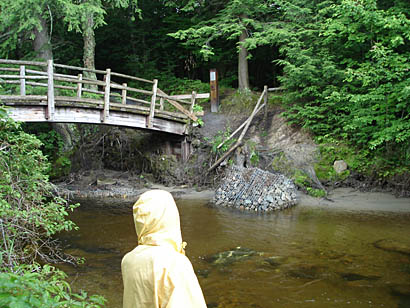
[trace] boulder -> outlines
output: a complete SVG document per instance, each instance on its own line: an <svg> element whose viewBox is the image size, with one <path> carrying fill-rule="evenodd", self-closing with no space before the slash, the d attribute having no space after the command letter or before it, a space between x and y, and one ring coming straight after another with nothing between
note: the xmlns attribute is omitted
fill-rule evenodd
<svg viewBox="0 0 410 308"><path fill-rule="evenodd" d="M245 260L251 257L256 256L260 256L264 254L261 252L254 251L254 250L242 247L237 247L233 249L232 250L220 252L210 256L204 258L205 260L206 261L212 264L217 265L229 265L236 262Z"/></svg>
<svg viewBox="0 0 410 308"><path fill-rule="evenodd" d="M333 165L333 167L336 173L339 174L346 170L347 170L348 167L346 162L343 160L336 160Z"/></svg>
<svg viewBox="0 0 410 308"><path fill-rule="evenodd" d="M410 256L410 245L405 243L402 243L397 241L386 239L381 239L383 240L376 241L374 244L375 247L386 251L394 252L399 253Z"/></svg>

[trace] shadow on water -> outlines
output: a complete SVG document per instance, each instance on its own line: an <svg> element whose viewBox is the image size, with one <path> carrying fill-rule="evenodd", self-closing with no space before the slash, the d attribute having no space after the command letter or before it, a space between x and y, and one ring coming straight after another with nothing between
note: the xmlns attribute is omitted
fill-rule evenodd
<svg viewBox="0 0 410 308"><path fill-rule="evenodd" d="M298 206L278 213L258 215L211 207L202 200L177 201L180 212L183 237L188 243L187 254L195 269L209 307L217 308L278 307L410 307L410 256L404 253L410 246L410 213L356 212ZM72 218L79 226L81 230L61 236L67 246L67 252L86 259L85 264L77 268L61 266L69 275L75 289L83 289L90 293L100 293L108 299L107 307L121 307L122 300L121 257L135 247L137 239L132 218L131 208L125 211L105 210L100 208L96 210L86 206L72 214Z"/></svg>

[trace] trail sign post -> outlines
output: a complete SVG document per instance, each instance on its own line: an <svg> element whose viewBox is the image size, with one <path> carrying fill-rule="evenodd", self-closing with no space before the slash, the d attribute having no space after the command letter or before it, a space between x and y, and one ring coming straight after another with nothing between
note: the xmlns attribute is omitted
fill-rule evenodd
<svg viewBox="0 0 410 308"><path fill-rule="evenodd" d="M211 103L211 112L218 112L219 106L219 96L218 81L218 77L217 70L215 69L211 69L210 72L210 83Z"/></svg>

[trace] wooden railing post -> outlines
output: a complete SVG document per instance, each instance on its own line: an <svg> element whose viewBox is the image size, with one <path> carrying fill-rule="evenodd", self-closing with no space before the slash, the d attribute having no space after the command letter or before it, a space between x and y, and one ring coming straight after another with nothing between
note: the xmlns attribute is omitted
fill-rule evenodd
<svg viewBox="0 0 410 308"><path fill-rule="evenodd" d="M26 91L25 74L25 67L26 66L22 65L20 67L20 77L21 75L20 84L20 94L21 96L25 96L26 95Z"/></svg>
<svg viewBox="0 0 410 308"><path fill-rule="evenodd" d="M124 88L122 90L122 104L126 105L124 104L126 104L127 91L126 87L127 89L127 83L123 83L122 85Z"/></svg>
<svg viewBox="0 0 410 308"><path fill-rule="evenodd" d="M164 98L162 97L160 97L160 110L164 110Z"/></svg>
<svg viewBox="0 0 410 308"><path fill-rule="evenodd" d="M148 128L152 128L153 126L153 121L155 110L156 99L158 86L158 80L156 79L154 79L153 89L153 93L151 101L150 111L148 119L147 126Z"/></svg>
<svg viewBox="0 0 410 308"><path fill-rule="evenodd" d="M105 122L109 115L109 111L110 95L110 85L111 73L111 69L106 69L105 82L104 101L104 107L102 119L102 122Z"/></svg>
<svg viewBox="0 0 410 308"><path fill-rule="evenodd" d="M46 116L47 120L54 120L55 103L54 94L54 78L53 74L54 74L53 64L53 60L48 60L47 67L48 84L47 101L47 107Z"/></svg>
<svg viewBox="0 0 410 308"><path fill-rule="evenodd" d="M78 80L81 82L77 83L77 97L80 98L82 97L82 84L83 86L82 82L83 76L82 74L78 74Z"/></svg>
<svg viewBox="0 0 410 308"><path fill-rule="evenodd" d="M196 101L196 95L197 95L196 91L194 91L192 92L191 103L190 108L190 112L193 113L194 106Z"/></svg>

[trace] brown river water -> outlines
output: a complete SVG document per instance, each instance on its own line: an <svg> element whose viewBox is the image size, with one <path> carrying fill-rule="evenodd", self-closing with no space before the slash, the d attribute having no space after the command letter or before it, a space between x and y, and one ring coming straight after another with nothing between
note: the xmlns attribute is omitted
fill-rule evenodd
<svg viewBox="0 0 410 308"><path fill-rule="evenodd" d="M376 247L375 243L381 240L390 240L410 248L410 212L396 212L361 210L352 211L341 208L307 206L302 204L281 212L270 214L252 214L211 207L203 200L182 200L177 202L180 213L183 238L188 243L187 254L195 269L209 307L220 308L327 307L410 307L410 255L393 251L387 251ZM137 242L131 210L105 209L83 206L70 216L81 229L62 236L63 242L71 247L67 251L87 259L80 267L60 266L68 274L74 290L82 289L91 294L102 294L108 301L106 307L122 307L122 284L120 264L123 255L134 248ZM211 264L207 257L239 246L259 253L225 264Z"/></svg>

